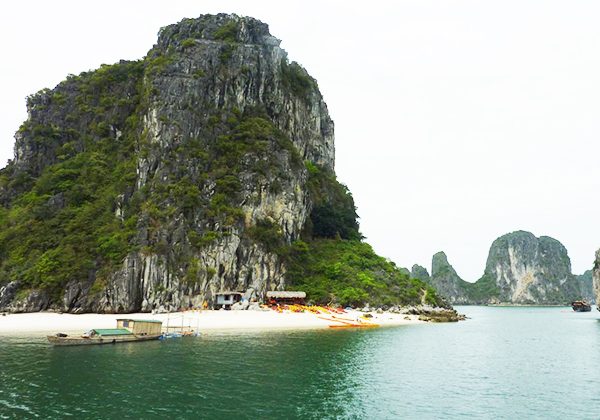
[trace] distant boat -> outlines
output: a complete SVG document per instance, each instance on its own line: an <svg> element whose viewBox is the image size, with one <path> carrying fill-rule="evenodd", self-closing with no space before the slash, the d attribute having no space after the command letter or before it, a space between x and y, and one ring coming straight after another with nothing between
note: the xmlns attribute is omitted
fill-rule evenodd
<svg viewBox="0 0 600 420"><path fill-rule="evenodd" d="M59 333L51 336L47 336L48 341L54 345L63 346L86 345L114 344L118 343L156 340L161 337L162 322L153 320L117 319L117 328L111 329L93 329L79 336L70 336L63 333Z"/></svg>
<svg viewBox="0 0 600 420"><path fill-rule="evenodd" d="M574 311L579 312L590 312L591 310L591 305L584 300L579 300L571 303L571 305Z"/></svg>

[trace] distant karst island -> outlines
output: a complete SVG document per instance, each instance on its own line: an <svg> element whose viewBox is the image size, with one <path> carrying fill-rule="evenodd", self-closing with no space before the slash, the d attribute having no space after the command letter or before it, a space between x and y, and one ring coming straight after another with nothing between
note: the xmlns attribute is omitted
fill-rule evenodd
<svg viewBox="0 0 600 420"><path fill-rule="evenodd" d="M564 305L574 300L583 298L589 302L595 301L592 283L592 269L579 276L571 273L571 263L566 249L558 240L545 236L537 237L527 231L517 231L499 237L491 245L484 273L480 279L473 283L467 282L460 277L449 262L444 252L436 253L432 259L431 276L425 268L415 264L412 268L411 276L422 280L434 287L440 294L453 304L509 304Z"/></svg>

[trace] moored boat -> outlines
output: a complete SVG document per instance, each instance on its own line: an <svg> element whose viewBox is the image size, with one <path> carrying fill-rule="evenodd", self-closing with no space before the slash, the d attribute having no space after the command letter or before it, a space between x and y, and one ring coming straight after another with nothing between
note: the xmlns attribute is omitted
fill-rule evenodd
<svg viewBox="0 0 600 420"><path fill-rule="evenodd" d="M63 333L47 336L48 341L54 345L63 346L88 345L113 344L127 342L134 342L156 340L161 337L162 322L153 320L117 319L117 328L111 329L93 329L79 336L70 336Z"/></svg>
<svg viewBox="0 0 600 420"><path fill-rule="evenodd" d="M584 300L579 300L577 301L572 301L571 305L574 311L579 312L590 312L591 310L591 305Z"/></svg>

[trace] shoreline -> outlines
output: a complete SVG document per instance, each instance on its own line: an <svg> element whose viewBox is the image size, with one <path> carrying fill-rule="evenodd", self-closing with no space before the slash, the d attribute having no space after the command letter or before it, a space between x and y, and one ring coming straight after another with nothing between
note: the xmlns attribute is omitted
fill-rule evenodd
<svg viewBox="0 0 600 420"><path fill-rule="evenodd" d="M497 304L455 304L452 306L473 306L496 307L548 307L555 308L560 307L571 308L571 304L524 304L502 303ZM595 302L592 307L596 306Z"/></svg>
<svg viewBox="0 0 600 420"><path fill-rule="evenodd" d="M0 336L43 336L55 334L59 332L70 334L80 334L88 330L96 328L114 328L116 324L116 319L126 318L139 319L151 319L163 321L163 330L168 326L176 328L182 325L187 328L197 330L201 333L214 333L230 331L250 331L254 332L278 330L309 329L332 329L329 325L336 324L310 312L297 313L293 312L257 311L196 310L190 311L158 314L144 313L118 314L74 314L50 312L16 313L0 316ZM419 315L396 314L387 312L381 313L371 312L372 317L367 321L377 324L381 327L424 324L428 322L419 319ZM356 319L366 313L356 311L349 311L341 316L347 319Z"/></svg>

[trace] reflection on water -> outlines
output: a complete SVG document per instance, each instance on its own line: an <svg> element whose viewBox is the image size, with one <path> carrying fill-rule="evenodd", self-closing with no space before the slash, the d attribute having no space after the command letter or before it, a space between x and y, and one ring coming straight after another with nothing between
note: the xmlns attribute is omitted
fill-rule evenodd
<svg viewBox="0 0 600 420"><path fill-rule="evenodd" d="M600 416L600 376L597 372L600 365L600 324L597 313L577 314L561 308L494 308L467 307L459 309L472 317L468 322L357 331L309 331L217 334L159 342L64 348L51 348L41 338L0 338L0 417L64 417L143 418L160 417L195 418L201 417L304 418L403 418L419 416L423 418L524 417L559 417L578 412L593 418Z"/></svg>

